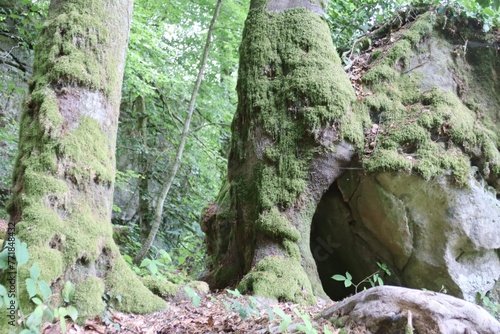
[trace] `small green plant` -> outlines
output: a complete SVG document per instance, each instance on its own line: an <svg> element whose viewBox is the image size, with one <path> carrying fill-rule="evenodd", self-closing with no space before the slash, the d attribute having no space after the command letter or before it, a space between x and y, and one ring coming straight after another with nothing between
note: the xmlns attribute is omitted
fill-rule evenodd
<svg viewBox="0 0 500 334"><path fill-rule="evenodd" d="M112 320L113 318L113 313L117 305L121 303L122 299L122 296L118 294L114 294L110 292L105 292L102 297L104 301L106 306L105 308L105 312L103 318L103 322L107 325L111 325L117 329L120 329L120 325Z"/></svg>
<svg viewBox="0 0 500 334"><path fill-rule="evenodd" d="M285 313L282 309L275 305L272 308L254 297L249 295L247 300L237 289L233 290L226 289L227 292L233 297L226 297L223 303L226 307L226 311L235 311L243 320L252 317L258 317L262 309L266 310L268 314L269 320L279 324L279 330L281 333L285 333L289 332L292 324L298 332L309 334L317 334L319 330L314 327L315 326L308 313L302 313L298 308L294 308L294 313L303 321L300 323L295 322L291 315ZM333 334L327 325L325 325L322 332L326 334ZM212 301L216 303L216 299L212 297Z"/></svg>
<svg viewBox="0 0 500 334"><path fill-rule="evenodd" d="M38 328L44 320L51 322L55 320L59 320L62 332L66 333L66 317L70 317L74 323L77 319L78 313L75 307L69 304L73 301L75 288L73 284L69 281L65 283L62 293L64 304L57 308L53 309L49 307L50 299L53 293L48 283L40 279L40 268L36 262L29 268L29 276L25 281L25 287L30 300L36 305L35 309L30 314L25 314L21 308L19 301L16 297L20 290L19 279L16 279L15 288L16 293L8 292L5 286L0 285L0 308L4 303L7 308L12 307L19 312L21 323L23 328L19 334L39 333ZM14 251L16 270L16 278L19 277L19 269L27 263L30 257L26 243L14 237ZM14 262L9 257L8 248L5 248L0 255L0 270L5 270L10 269L14 266Z"/></svg>
<svg viewBox="0 0 500 334"><path fill-rule="evenodd" d="M254 297L250 296L248 303L242 298L243 296L237 289L233 290L227 289L226 291L230 294L236 298L226 297L227 301L223 303L228 311L232 310L238 313L242 320L252 316L260 314L257 307L258 303Z"/></svg>
<svg viewBox="0 0 500 334"><path fill-rule="evenodd" d="M185 286L184 289L187 294L191 299L193 303L194 306L197 307L200 305L201 301L201 300L198 294L191 288L187 286Z"/></svg>
<svg viewBox="0 0 500 334"><path fill-rule="evenodd" d="M331 277L335 280L343 282L346 288L351 286L355 286L355 293L359 292L358 291L358 287L365 283L369 283L373 287L378 286L383 286L384 284L383 280L380 275L382 272L389 276L391 275L391 271L388 269L387 265L383 263L377 262L378 268L380 269L365 278L358 283L357 284L352 281L352 275L347 271L345 276L343 275L337 274Z"/></svg>
<svg viewBox="0 0 500 334"><path fill-rule="evenodd" d="M68 316L74 321L78 318L78 313L75 307L69 304L73 301L75 291L75 287L71 281L67 281L64 287L62 292L63 300L66 306L64 306L54 309L54 318L59 319L61 327L62 332L65 333L66 331L66 322L65 317Z"/></svg>
<svg viewBox="0 0 500 334"><path fill-rule="evenodd" d="M294 313L302 319L303 323L304 324L299 324L297 325L297 329L302 331L307 334L316 334L318 333L316 329L314 328L313 323L312 323L308 314L302 314L299 310L298 308L294 308Z"/></svg>
<svg viewBox="0 0 500 334"><path fill-rule="evenodd" d="M152 250L157 254L154 254L154 258L147 258L142 261L138 267L134 262L132 258L129 254L124 254L123 257L135 273L143 277L148 276L152 276L155 280L162 281L166 280L176 284L184 284L190 281L190 278L183 272L178 271L172 259L172 256L166 251L162 249L158 249L152 246Z"/></svg>
<svg viewBox="0 0 500 334"><path fill-rule="evenodd" d="M286 332L288 327L293 323L291 316L286 314L284 311L279 308L275 306L273 309L274 313L279 316L282 320L279 326L279 327L282 332Z"/></svg>
<svg viewBox="0 0 500 334"><path fill-rule="evenodd" d="M477 295L476 300L477 304L478 304L484 308L493 316L497 319L500 319L500 305L499 303L494 301L488 296L484 293L482 292L478 292Z"/></svg>

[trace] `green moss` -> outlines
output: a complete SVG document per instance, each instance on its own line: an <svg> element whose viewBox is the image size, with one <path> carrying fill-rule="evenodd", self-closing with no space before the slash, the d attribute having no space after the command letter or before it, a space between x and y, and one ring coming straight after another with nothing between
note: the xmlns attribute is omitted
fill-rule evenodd
<svg viewBox="0 0 500 334"><path fill-rule="evenodd" d="M10 322L9 314L7 310L4 305L0 309L0 334L18 334L19 332L19 327L15 325L16 326L12 326ZM16 319L17 321L17 316Z"/></svg>
<svg viewBox="0 0 500 334"><path fill-rule="evenodd" d="M31 267L31 263L37 263L41 269L40 274L40 280L42 280L49 283L54 282L57 278L61 277L64 271L63 257L60 251L56 249L49 248L45 247L38 247L33 249L30 255L31 259L28 267Z"/></svg>
<svg viewBox="0 0 500 334"><path fill-rule="evenodd" d="M421 93L420 83L423 74L413 73L404 73L412 46L417 54L421 39L431 34L433 27L433 18L427 14L416 21L413 25L382 59L362 78L374 94L364 99L361 108L372 116L372 121L380 126L375 138L370 138L370 142L374 141L376 146L370 154L363 157L363 166L370 172L403 170L409 172L415 171L427 179L447 173L452 173L459 185L466 185L470 174L470 157L478 160L478 147L485 159L483 175L492 176L491 171L497 172L500 155L497 144L498 138L494 123L489 121L489 116L482 119L477 116L477 104L468 102L467 106L476 106L476 110L469 109L454 93L437 88L431 89ZM462 64L456 68L465 77L477 77L466 71L468 65ZM486 62L491 66L491 59ZM465 91L463 98L468 97ZM492 70L488 71L490 78ZM482 94L488 93L483 90Z"/></svg>
<svg viewBox="0 0 500 334"><path fill-rule="evenodd" d="M244 293L249 292L255 295L261 296L278 300L284 300L304 304L313 304L315 300L309 280L300 263L300 261L293 259L274 256L268 256L259 262L253 270L245 276L238 286L239 290Z"/></svg>
<svg viewBox="0 0 500 334"><path fill-rule="evenodd" d="M390 65L385 64L381 64L369 70L363 77L363 81L367 83L378 83L384 81L391 82L395 80L398 76L397 71L393 69Z"/></svg>
<svg viewBox="0 0 500 334"><path fill-rule="evenodd" d="M221 266L214 270L213 276L214 276L215 281L220 283L220 284L224 286L228 286L234 284L241 276L239 268L234 264L228 263L227 265Z"/></svg>
<svg viewBox="0 0 500 334"><path fill-rule="evenodd" d="M368 127L371 123L369 116L365 111L359 104L356 104L352 111L348 111L341 119L341 124L343 125L340 130L341 137L349 141L359 148L363 147L364 143L364 138L363 129Z"/></svg>
<svg viewBox="0 0 500 334"><path fill-rule="evenodd" d="M123 258L119 254L117 249L112 250L116 255L111 270L106 279L106 288L114 293L114 295L118 295L122 296L122 302L118 308L124 312L131 312L141 314L157 311L166 307L166 302L154 295L141 283L141 281L127 265Z"/></svg>
<svg viewBox="0 0 500 334"><path fill-rule="evenodd" d="M286 239L282 241L283 246L285 249L290 258L297 260L300 260L300 251L298 246L296 242L291 241L287 239Z"/></svg>
<svg viewBox="0 0 500 334"><path fill-rule="evenodd" d="M36 48L37 55L35 77L43 85L52 82L58 82L63 78L68 82L95 90L102 89L107 92L111 91L109 73L110 75L110 61L101 50L103 44L109 43L108 22L102 18L109 17L105 13L106 9L99 5L89 4L84 5L78 2L58 6L59 12L52 12L52 16L44 24L41 36Z"/></svg>
<svg viewBox="0 0 500 334"><path fill-rule="evenodd" d="M109 140L102 130L100 125L97 121L90 117L81 117L78 127L61 140L59 149L67 158L75 161L74 165L69 169L70 177L78 184L84 184L96 179L100 182L105 182L112 183L114 180L114 159L109 158L113 155L112 148L107 144Z"/></svg>
<svg viewBox="0 0 500 334"><path fill-rule="evenodd" d="M95 277L89 277L75 286L75 293L73 302L77 307L79 313L78 316L79 321L84 322L89 317L103 314L105 309L105 305L102 298L105 292L105 285L102 279Z"/></svg>
<svg viewBox="0 0 500 334"><path fill-rule="evenodd" d="M379 83L384 81L389 83L399 78L400 74L394 67L397 65L403 68L407 68L412 54L412 49L416 48L421 40L432 33L435 20L434 16L430 13L426 13L421 16L403 35L402 39L398 42L394 44L379 63L368 71L363 77L363 81L369 83ZM373 60L378 59L382 56L382 52L379 50L375 50L372 55Z"/></svg>
<svg viewBox="0 0 500 334"><path fill-rule="evenodd" d="M55 94L52 90L46 88L42 88L42 89L34 93L33 101L31 101L36 103L36 99L40 99L40 116L41 126L44 131L44 134L49 137L58 137L57 129L62 125L63 121L63 117L59 112L59 108L57 98ZM36 94L41 94L41 97L36 97Z"/></svg>
<svg viewBox="0 0 500 334"><path fill-rule="evenodd" d="M205 294L209 293L209 288L206 282L200 281L192 281L185 285L187 286L194 290L194 291L198 293Z"/></svg>
<svg viewBox="0 0 500 334"><path fill-rule="evenodd" d="M416 45L424 38L432 34L436 20L435 16L432 12L428 12L423 14L419 19L414 22L410 29L403 33L403 38L409 41L412 46Z"/></svg>
<svg viewBox="0 0 500 334"><path fill-rule="evenodd" d="M168 281L162 281L151 276L141 278L143 284L153 293L158 296L163 297L169 297L174 296L177 290L177 286L173 283Z"/></svg>
<svg viewBox="0 0 500 334"><path fill-rule="evenodd" d="M396 150L378 149L370 158L363 161L363 166L367 172L390 171L405 170L411 173L412 166L412 162L399 154Z"/></svg>
<svg viewBox="0 0 500 334"><path fill-rule="evenodd" d="M280 13L267 13L256 10L251 11L247 21L240 53L241 55L238 88L242 94L237 116L244 120L250 114L250 124L240 128L233 152L242 159L245 157L244 138L251 138L253 131L263 131L269 142L262 148L265 160L260 161L254 169L253 177L258 183L250 185L244 181L235 180L236 190L243 198L256 193L258 204L265 210L280 204L288 208L306 188L308 163L312 157L311 150L306 149L314 145L319 129L334 123L339 130L339 134L335 140L341 139L340 134L351 140L359 142L362 135L362 126L357 118L346 118L347 114L351 112L351 105L355 98L354 92L340 65L340 60L333 48L330 35L325 23L316 13L303 9L293 9Z"/></svg>
<svg viewBox="0 0 500 334"><path fill-rule="evenodd" d="M377 49L378 50L375 50L371 53L370 58L370 62L372 62L376 60L381 58L382 54L383 54L382 51Z"/></svg>
<svg viewBox="0 0 500 334"><path fill-rule="evenodd" d="M276 239L280 240L287 239L291 241L296 242L300 240L300 234L296 228L291 225L288 218L283 214L279 212L277 208L272 208L271 210L267 211L262 214L257 222L257 229L264 234Z"/></svg>

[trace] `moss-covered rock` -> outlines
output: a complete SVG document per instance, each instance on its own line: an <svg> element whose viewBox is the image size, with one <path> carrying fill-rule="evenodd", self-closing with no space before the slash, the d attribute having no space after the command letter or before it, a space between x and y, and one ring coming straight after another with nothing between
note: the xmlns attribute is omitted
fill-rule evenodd
<svg viewBox="0 0 500 334"><path fill-rule="evenodd" d="M435 14L428 12L420 17L400 35L400 39L374 61L369 71L362 78L373 94L364 99L361 108L371 115L372 120L377 126L376 136L370 140L373 149L363 156L363 166L368 172L395 171L415 172L427 179L451 172L459 185L468 185L471 163L480 166L482 176L493 185L499 174L500 155L498 149L498 109L500 102L494 90L499 85L490 81L500 66L498 58L491 57L489 48L485 53L471 47L468 54L456 55L455 38L441 31L442 22L437 23ZM468 27L463 27L464 33L471 33ZM475 38L486 38L476 32ZM477 104L484 106L480 112ZM490 75L478 75L486 72Z"/></svg>

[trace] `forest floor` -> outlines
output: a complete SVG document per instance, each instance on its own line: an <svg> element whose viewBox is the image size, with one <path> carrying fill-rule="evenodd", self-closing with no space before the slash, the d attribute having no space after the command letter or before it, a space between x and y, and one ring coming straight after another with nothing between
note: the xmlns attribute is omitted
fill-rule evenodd
<svg viewBox="0 0 500 334"><path fill-rule="evenodd" d="M169 301L166 309L157 313L146 315L127 314L108 311L106 316L87 320L84 325L68 324L67 333L75 334L84 333L107 333L118 334L125 333L166 334L175 333L196 334L243 333L270 334L287 332L288 333L304 333L308 327L317 329L317 333L331 332L335 334L340 333L341 329L336 329L331 323L319 316L323 310L335 303L319 299L315 305L305 306L284 302L279 302L259 297L235 296L228 291L200 296L199 305L193 299L185 300ZM60 334L61 330L59 323L51 324L47 323L42 329L41 334ZM349 331L349 333L360 333L363 331Z"/></svg>

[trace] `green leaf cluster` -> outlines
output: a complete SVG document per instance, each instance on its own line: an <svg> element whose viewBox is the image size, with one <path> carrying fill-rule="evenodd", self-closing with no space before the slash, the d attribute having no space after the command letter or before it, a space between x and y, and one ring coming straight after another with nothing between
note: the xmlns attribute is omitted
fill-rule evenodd
<svg viewBox="0 0 500 334"><path fill-rule="evenodd" d="M202 53L208 27L215 2L210 0L191 2L170 0L164 1L151 1L139 0L135 2L123 89L123 94L117 150L117 161L127 161L123 164L118 164L118 184L131 200L124 204L115 203L115 223L123 224L128 222L121 219L135 203L134 198L140 197L150 204L144 219L153 219L153 207L158 195L155 186L164 182L173 164ZM181 165L164 206L163 225L156 239L173 258L173 262L182 267L194 277L202 272L204 260L201 230L198 223L203 207L215 198L226 172L231 119L237 103L235 91L238 60L238 48L247 6L239 2L224 2L215 29L206 70L196 103L194 118ZM135 245L128 244L121 250L132 257L136 256ZM134 104L139 96L145 101L145 111L138 111ZM150 186L147 192L140 191L138 183L145 178ZM139 241L138 231L134 230L134 240Z"/></svg>
<svg viewBox="0 0 500 334"><path fill-rule="evenodd" d="M500 26L500 0L392 0L388 1L368 0L349 0L347 1L330 1L326 18L330 26L333 40L336 45L339 52L341 53L358 47L358 39L369 31L387 24L396 23L403 24L404 17L400 14L409 13L415 9L430 8L435 7L439 13L443 14L446 9L451 9L460 15L463 14L467 17L476 19L483 23L483 31L487 32L493 28Z"/></svg>
<svg viewBox="0 0 500 334"><path fill-rule="evenodd" d="M7 307L13 303L21 316L22 329L19 334L35 334L39 333L39 327L45 321L51 322L55 320L59 320L62 332L66 333L66 317L69 317L74 323L78 317L78 312L74 306L69 305L73 300L75 291L75 287L72 282L68 281L65 284L62 293L62 297L64 304L53 309L49 305L53 293L48 283L40 279L40 266L36 263L32 264L29 270L29 276L25 281L25 290L27 291L29 300L36 306L30 314L25 314L21 308L18 298L21 288L19 285L19 272L20 268L27 264L30 257L26 243L15 238L14 245L14 249L16 264L16 294L8 294L5 286L0 285L0 308L4 306ZM9 268L8 253L8 248L5 248L0 255L0 270L5 270Z"/></svg>
<svg viewBox="0 0 500 334"><path fill-rule="evenodd" d="M384 284L381 274L384 274L391 277L391 272L385 263L377 262L378 270L365 278L358 283L357 284L352 281L353 277L349 272L346 272L345 276L340 274L334 274L331 278L337 281L344 282L344 286L347 288L351 286L355 286L355 293L359 292L358 291L358 287L364 284L369 283L371 287L379 286L383 286Z"/></svg>

